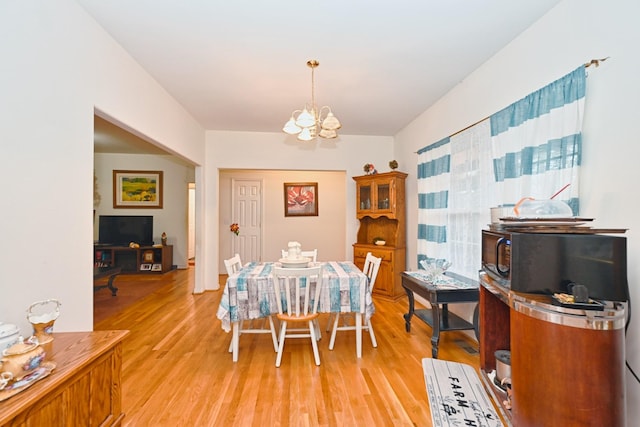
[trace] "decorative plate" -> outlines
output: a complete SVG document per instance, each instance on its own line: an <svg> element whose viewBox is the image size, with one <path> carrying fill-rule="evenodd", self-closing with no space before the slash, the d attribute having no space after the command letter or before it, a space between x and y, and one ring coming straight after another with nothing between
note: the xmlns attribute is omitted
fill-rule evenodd
<svg viewBox="0 0 640 427"><path fill-rule="evenodd" d="M583 223L587 221L593 221L595 218L571 217L502 217L499 221L508 222L531 222L538 223L553 222L572 223L579 222Z"/></svg>
<svg viewBox="0 0 640 427"><path fill-rule="evenodd" d="M596 300L590 299L585 303L571 302L565 298L570 295L564 294L553 294L552 297L552 304L567 308L587 310L591 310L604 311L604 304Z"/></svg>
<svg viewBox="0 0 640 427"><path fill-rule="evenodd" d="M504 220L499 224L504 227L514 228L537 227L574 227L579 226L585 224L585 222L581 222L561 220L547 220L543 221L537 220L532 220L508 221Z"/></svg>
<svg viewBox="0 0 640 427"><path fill-rule="evenodd" d="M304 258L293 260L285 258L282 258L278 261L281 263L283 267L288 268L302 268L307 267L309 263L311 260L311 258Z"/></svg>
<svg viewBox="0 0 640 427"><path fill-rule="evenodd" d="M20 380L6 386L4 389L0 390L0 401L3 401L26 389L36 382L48 376L55 367L57 366L55 362L51 361L46 361L41 364L41 366L31 373L27 375Z"/></svg>

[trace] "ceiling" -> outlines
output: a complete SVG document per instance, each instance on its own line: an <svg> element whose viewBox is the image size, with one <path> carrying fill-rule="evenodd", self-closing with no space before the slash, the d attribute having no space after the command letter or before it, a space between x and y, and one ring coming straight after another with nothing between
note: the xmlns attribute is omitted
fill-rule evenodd
<svg viewBox="0 0 640 427"><path fill-rule="evenodd" d="M393 136L558 3L561 0L540 0L524 2L509 0L377 0L325 1L276 0L272 1L230 0L75 0L207 130L279 132L294 110L303 108L311 99L311 70L306 65L307 60L316 59L321 63L315 72L315 95L317 106L328 105L343 124L340 134Z"/></svg>
<svg viewBox="0 0 640 427"><path fill-rule="evenodd" d="M141 137L136 135L134 131L129 131L99 116L94 115L94 153L108 153L131 154L157 154L155 155L167 154L166 151Z"/></svg>

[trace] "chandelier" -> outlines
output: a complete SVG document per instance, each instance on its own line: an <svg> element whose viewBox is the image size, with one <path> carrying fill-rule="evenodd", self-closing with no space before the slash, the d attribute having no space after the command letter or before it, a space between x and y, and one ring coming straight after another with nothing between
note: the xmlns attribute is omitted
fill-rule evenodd
<svg viewBox="0 0 640 427"><path fill-rule="evenodd" d="M314 78L314 69L319 66L318 60L309 60L306 65L311 68L311 105L305 105L304 110L295 110L284 126L283 131L288 134L293 135L297 135L297 139L303 141L308 141L312 140L318 136L329 139L338 137L337 131L341 126L340 122L333 114L328 106L324 106L318 109L315 103Z"/></svg>

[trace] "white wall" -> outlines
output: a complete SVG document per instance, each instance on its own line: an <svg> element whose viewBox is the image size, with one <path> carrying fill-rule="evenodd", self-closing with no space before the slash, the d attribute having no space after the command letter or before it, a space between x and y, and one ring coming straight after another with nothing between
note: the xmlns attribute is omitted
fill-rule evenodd
<svg viewBox="0 0 640 427"><path fill-rule="evenodd" d="M298 241L304 250L318 249L318 261L353 259L352 251L346 252L346 217L347 205L353 201L346 198L346 179L344 171L239 170L221 170L219 176L220 218L220 251L219 270L224 271L223 259L232 257L232 239L234 235L228 228L235 220L232 215L233 211L232 200L232 180L262 180L263 186L262 191L263 205L262 218L262 257L259 261L271 261L281 259L281 249L287 249L288 241ZM318 216L284 217L284 182L316 182L318 186Z"/></svg>
<svg viewBox="0 0 640 427"><path fill-rule="evenodd" d="M640 216L636 215L640 207L640 200L636 196L640 173L637 163L637 122L640 111L637 101L640 97L640 86L638 82L640 29L636 21L640 13L640 2L633 0L566 0L504 48L396 136L396 155L401 163L416 165L415 151L494 113L539 88L566 74L591 59L609 57L599 68L588 68L581 183L581 216L596 218L592 226L601 227L628 228L628 275L632 301L636 302L640 296L640 264L633 261L640 257ZM627 359L636 373L640 373L640 320L637 315L632 320L626 339ZM640 401L640 386L629 373L627 379L628 420L640 418L640 406L630 403ZM410 236L417 228L417 198L408 197L408 227ZM416 240L408 239L408 261L410 267L416 268ZM415 174L408 179L408 194L417 194Z"/></svg>
<svg viewBox="0 0 640 427"><path fill-rule="evenodd" d="M162 232L167 232L168 244L173 245L173 264L180 268L187 268L188 262L188 186L191 181L191 168L176 160L173 156L163 155L101 154L97 152L94 157L94 167L102 200L96 211L94 227L94 241L98 241L98 220L100 215L154 215L154 233L153 238L155 243L160 243ZM114 209L112 200L113 188L113 181L112 176L113 170L158 170L163 171L163 209Z"/></svg>
<svg viewBox="0 0 640 427"><path fill-rule="evenodd" d="M33 301L56 297L62 302L61 314L55 325L56 331L85 331L93 328L92 248L93 240L93 121L95 109L102 111L195 164L202 164L204 156L204 130L135 62L72 0L51 0L47 1L0 1L0 55L2 62L0 69L0 160L1 211L0 236L3 242L0 253L0 321L17 324L25 336L32 332L24 311Z"/></svg>
<svg viewBox="0 0 640 427"><path fill-rule="evenodd" d="M393 159L393 139L389 137L355 136L341 136L335 140L322 140L310 143L301 143L291 136L281 133L258 133L215 131L208 131L206 135L206 174L207 190L205 206L207 213L203 227L211 238L204 249L205 257L205 276L217 278L221 256L217 244L219 233L228 231L219 229L219 216L221 199L218 193L220 169L260 169L283 170L328 171L345 171L346 204L345 217L346 227L345 254L352 259L352 245L356 240L358 224L355 214L355 184L351 177L364 174L363 167L365 163L374 163L380 172L389 171L388 162ZM220 286L216 280L205 283L206 289L216 289ZM401 161L399 170L404 170L404 165Z"/></svg>

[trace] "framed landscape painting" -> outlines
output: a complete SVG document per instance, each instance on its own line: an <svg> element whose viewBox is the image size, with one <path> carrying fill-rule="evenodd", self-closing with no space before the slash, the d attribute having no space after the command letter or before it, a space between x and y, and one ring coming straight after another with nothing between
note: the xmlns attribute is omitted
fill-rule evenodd
<svg viewBox="0 0 640 427"><path fill-rule="evenodd" d="M285 217L292 216L318 216L318 184L308 182L306 183L284 183L284 201Z"/></svg>
<svg viewBox="0 0 640 427"><path fill-rule="evenodd" d="M163 171L141 171L119 170L113 170L113 208L152 208L161 209L163 206Z"/></svg>

